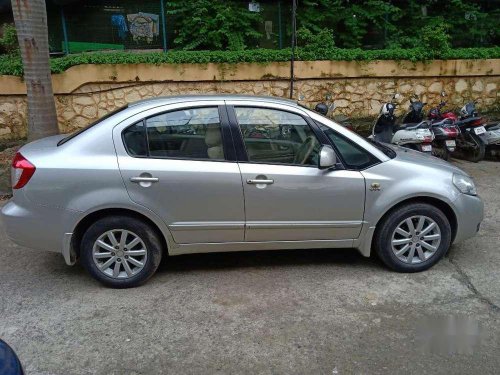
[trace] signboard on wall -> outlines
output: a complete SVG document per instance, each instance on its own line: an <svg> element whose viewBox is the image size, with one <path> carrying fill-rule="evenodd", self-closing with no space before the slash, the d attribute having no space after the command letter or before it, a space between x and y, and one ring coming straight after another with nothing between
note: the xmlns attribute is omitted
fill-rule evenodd
<svg viewBox="0 0 500 375"><path fill-rule="evenodd" d="M255 1L251 1L248 7L250 12L260 12L260 3L259 3Z"/></svg>

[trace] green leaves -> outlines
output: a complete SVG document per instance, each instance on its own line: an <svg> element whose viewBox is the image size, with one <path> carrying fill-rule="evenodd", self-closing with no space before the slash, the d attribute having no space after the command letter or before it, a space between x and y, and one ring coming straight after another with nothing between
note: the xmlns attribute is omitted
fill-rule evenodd
<svg viewBox="0 0 500 375"><path fill-rule="evenodd" d="M19 46L17 37L17 33L14 25L8 24L3 24L3 37L0 38L0 54L3 51L7 53L14 53L19 50Z"/></svg>
<svg viewBox="0 0 500 375"><path fill-rule="evenodd" d="M200 50L204 49L223 50L243 50L249 45L256 45L258 40L262 35L257 31L262 20L260 13L250 12L246 7L247 3L218 0L202 0L180 1L167 1L167 13L175 17L175 23L177 31L177 35L173 42L176 47L186 50Z"/></svg>
<svg viewBox="0 0 500 375"><path fill-rule="evenodd" d="M335 30L337 34L333 36L337 46L344 48L358 48L362 46L370 48L393 47L413 48L418 47L422 39L422 33L439 25L447 24L451 25L445 32L450 36L448 43L454 47L477 47L494 45L498 40L500 33L499 21L500 15L500 9L496 1L458 0L441 1L433 0L400 0L396 1L376 0L360 0L356 1L342 0L303 0L299 2L298 17L298 25L318 34L324 28ZM446 42L442 38L440 42Z"/></svg>
<svg viewBox="0 0 500 375"><path fill-rule="evenodd" d="M290 49L275 50L271 49L256 49L252 50L228 51L177 51L145 53L129 53L125 52L105 53L88 53L69 55L64 57L50 59L52 73L61 73L73 66L84 64L171 64L195 63L199 64L216 63L226 63L233 64L246 62L251 63L264 63L289 61L291 53ZM377 50L349 49L342 49L331 46L325 47L322 43L313 48L296 48L296 59L305 61L322 60L347 61L398 60L423 61L435 59L477 59L500 58L500 47L482 48L470 48L437 50L421 47L410 49L402 49L398 48ZM17 55L0 55L0 74L22 76L23 72L21 58Z"/></svg>
<svg viewBox="0 0 500 375"><path fill-rule="evenodd" d="M300 26L317 33L326 28L337 31L334 37L336 44L344 48L358 48L363 45L363 41L367 34L370 33L381 41L384 28L388 32L392 32L395 28L392 22L401 16L401 10L387 1L379 0L364 0L358 1L336 0L303 0L299 6L298 18L298 22ZM383 43L373 43L373 41L369 44L379 44L381 47Z"/></svg>
<svg viewBox="0 0 500 375"><path fill-rule="evenodd" d="M451 48L450 41L450 36L447 31L450 27L444 23L440 23L438 24L425 26L422 30L421 36L422 48L429 49L435 51L447 51Z"/></svg>

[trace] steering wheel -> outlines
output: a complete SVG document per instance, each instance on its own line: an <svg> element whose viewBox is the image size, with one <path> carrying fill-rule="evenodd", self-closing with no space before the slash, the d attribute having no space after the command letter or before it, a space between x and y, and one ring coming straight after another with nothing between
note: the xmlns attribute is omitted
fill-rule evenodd
<svg viewBox="0 0 500 375"><path fill-rule="evenodd" d="M312 136L308 136L298 149L297 153L294 158L294 164L298 164L301 165L305 163L310 156L313 150L316 143L316 139Z"/></svg>

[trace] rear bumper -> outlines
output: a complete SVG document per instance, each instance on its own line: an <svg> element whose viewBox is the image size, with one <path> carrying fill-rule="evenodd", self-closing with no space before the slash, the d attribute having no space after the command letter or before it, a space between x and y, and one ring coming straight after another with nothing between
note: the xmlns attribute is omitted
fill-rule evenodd
<svg viewBox="0 0 500 375"><path fill-rule="evenodd" d="M472 196L464 194L460 194L457 200L454 201L455 211L457 215L457 231L454 242L456 243L475 236L479 230L480 225L484 218L484 204L480 197L476 196Z"/></svg>
<svg viewBox="0 0 500 375"><path fill-rule="evenodd" d="M65 233L71 232L72 225L78 217L78 212L39 205L25 200L24 195L22 197L10 200L1 210L2 218L7 236L14 242L22 246L38 250L62 253L65 246Z"/></svg>

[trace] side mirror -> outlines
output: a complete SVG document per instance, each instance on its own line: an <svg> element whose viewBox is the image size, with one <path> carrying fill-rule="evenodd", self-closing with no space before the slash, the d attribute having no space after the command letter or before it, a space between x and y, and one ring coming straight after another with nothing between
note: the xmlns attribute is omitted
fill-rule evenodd
<svg viewBox="0 0 500 375"><path fill-rule="evenodd" d="M319 163L318 168L321 169L327 169L335 166L337 162L337 161L336 155L332 147L328 145L324 145L321 149L319 155Z"/></svg>
<svg viewBox="0 0 500 375"><path fill-rule="evenodd" d="M326 116L329 110L328 106L326 104L322 103L318 103L315 107L315 111L325 116Z"/></svg>

